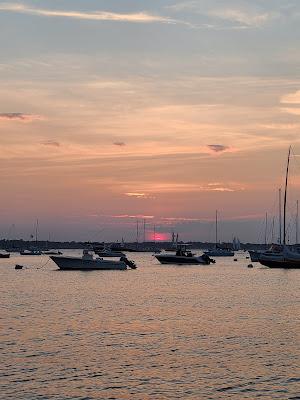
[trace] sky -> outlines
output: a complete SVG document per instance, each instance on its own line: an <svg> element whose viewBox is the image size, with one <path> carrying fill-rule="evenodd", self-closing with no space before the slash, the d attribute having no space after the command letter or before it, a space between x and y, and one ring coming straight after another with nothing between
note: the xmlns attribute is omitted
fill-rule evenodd
<svg viewBox="0 0 300 400"><path fill-rule="evenodd" d="M142 220L146 220L146 237L152 239L154 226L160 239L168 238L174 230L182 240L213 241L215 210L219 212L219 239L228 242L236 235L244 242L260 242L264 240L264 218L268 212L268 241L278 238L278 188L283 186L288 147L292 144L292 153L288 205L288 234L291 242L295 236L296 201L300 196L300 6L299 0L177 0L44 0L0 1L0 182L1 188L0 237L28 239L34 230L35 221L39 219L39 235L40 239L111 241L136 239L136 220L140 221L139 241L143 239Z"/></svg>

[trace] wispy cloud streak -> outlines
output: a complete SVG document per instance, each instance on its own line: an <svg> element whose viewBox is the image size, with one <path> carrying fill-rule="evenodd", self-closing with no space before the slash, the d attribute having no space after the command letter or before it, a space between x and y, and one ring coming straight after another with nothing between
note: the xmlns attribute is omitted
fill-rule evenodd
<svg viewBox="0 0 300 400"><path fill-rule="evenodd" d="M105 21L118 21L122 22L143 23L159 22L162 23L176 23L177 21L167 17L149 14L145 12L133 13L124 14L104 11L90 12L73 11L55 10L43 9L30 7L23 4L15 3L11 4L9 3L0 4L0 11L19 13L39 16L54 17L63 17L68 18L88 20Z"/></svg>
<svg viewBox="0 0 300 400"><path fill-rule="evenodd" d="M14 112L12 113L0 113L0 121L11 121L15 120L25 122L30 122L36 120L40 120L43 118L39 115L27 114Z"/></svg>

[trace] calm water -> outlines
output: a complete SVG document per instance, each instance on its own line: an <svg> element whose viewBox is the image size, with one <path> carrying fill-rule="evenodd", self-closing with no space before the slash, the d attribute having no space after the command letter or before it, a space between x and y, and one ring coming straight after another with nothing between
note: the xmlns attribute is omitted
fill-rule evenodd
<svg viewBox="0 0 300 400"><path fill-rule="evenodd" d="M150 254L136 254L131 256L139 266L139 270L77 272L57 271L55 265L44 256L16 256L8 260L1 260L1 399L44 399L141 399L300 399L299 358L299 302L300 270L270 270L257 265L252 269L247 268L245 253L238 255L238 261L219 259L215 266L160 266ZM13 270L16 262L29 267L24 270Z"/></svg>

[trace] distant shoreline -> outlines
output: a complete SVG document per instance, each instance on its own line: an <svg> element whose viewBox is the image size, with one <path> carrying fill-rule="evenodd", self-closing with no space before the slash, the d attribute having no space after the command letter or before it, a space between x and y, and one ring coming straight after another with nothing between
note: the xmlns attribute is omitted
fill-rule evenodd
<svg viewBox="0 0 300 400"><path fill-rule="evenodd" d="M117 242L95 242L69 241L28 241L20 239L18 240L14 240L2 239L0 242L0 249L8 249L11 251L30 248L31 247L36 247L42 250L49 249L82 249L88 246L94 246L104 244L109 247L111 245ZM143 243L129 242L125 242L123 246L137 249L141 252L144 248L163 249L172 246L172 242L147 242ZM215 243L209 242L189 241L191 242L186 242L191 245L191 248L198 249L209 249L215 247ZM256 249L264 249L266 244L253 243L241 243L241 250ZM232 243L226 242L220 244L223 247L232 247ZM116 243L121 245L121 243Z"/></svg>

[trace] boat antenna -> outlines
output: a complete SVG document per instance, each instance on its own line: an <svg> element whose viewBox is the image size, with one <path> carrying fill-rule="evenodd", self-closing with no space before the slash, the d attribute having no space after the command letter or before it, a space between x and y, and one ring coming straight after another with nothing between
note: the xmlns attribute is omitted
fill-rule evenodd
<svg viewBox="0 0 300 400"><path fill-rule="evenodd" d="M289 165L290 161L291 145L289 148L287 164L286 173L285 187L284 200L284 218L283 225L284 223L283 230L283 243L285 246L286 242L286 214L287 196L287 189L288 181Z"/></svg>

